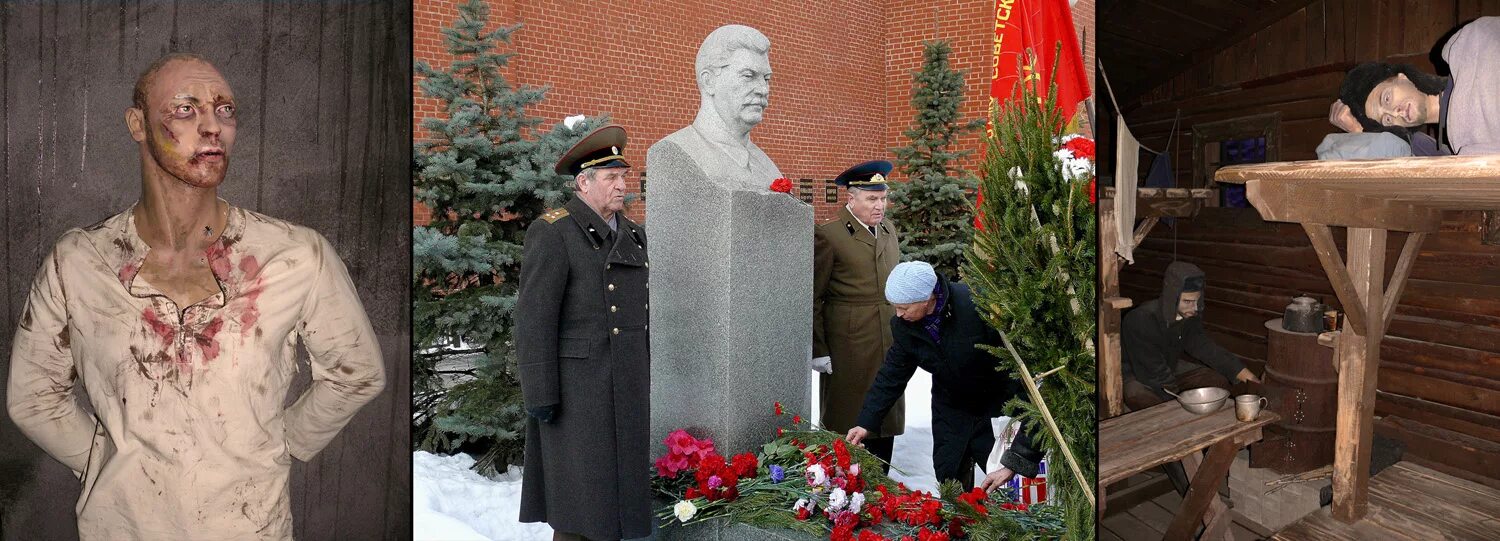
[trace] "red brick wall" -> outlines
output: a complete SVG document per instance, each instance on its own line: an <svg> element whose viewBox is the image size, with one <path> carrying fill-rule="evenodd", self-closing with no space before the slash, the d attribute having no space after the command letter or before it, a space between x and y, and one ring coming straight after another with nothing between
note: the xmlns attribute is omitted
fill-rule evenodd
<svg viewBox="0 0 1500 541"><path fill-rule="evenodd" d="M850 165L869 159L894 159L887 148L905 144L901 131L910 125L911 71L920 67L922 40L947 38L954 48L954 65L969 72L965 114L972 118L985 114L992 30L993 0L938 1L930 0L843 0L815 3L780 0L737 2L733 8L678 0L645 0L611 5L550 0L491 0L492 22L526 26L513 35L513 63L507 75L513 83L551 86L547 99L531 111L550 125L572 114L607 115L629 130L631 141L625 155L635 166L627 188L637 192L648 146L692 121L700 104L691 69L698 46L711 30L726 24L749 24L771 39L772 91L764 122L752 132L752 139L769 154L789 179L813 178L815 217L819 222L830 218L843 203L823 203L823 183ZM415 0L414 5L414 58L440 69L448 62L439 31L457 16L455 0ZM423 98L414 83L416 122L439 114L437 101ZM1083 0L1074 8L1076 23L1092 36L1093 0ZM628 212L633 219L643 219L644 204L638 204ZM429 215L419 207L413 215L419 224ZM963 143L977 149L977 136L965 139ZM1092 65L1091 43L1087 60Z"/></svg>

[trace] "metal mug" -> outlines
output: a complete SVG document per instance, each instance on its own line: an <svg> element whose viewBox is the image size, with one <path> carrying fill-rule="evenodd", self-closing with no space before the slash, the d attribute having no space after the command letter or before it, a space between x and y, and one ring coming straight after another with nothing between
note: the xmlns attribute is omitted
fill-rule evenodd
<svg viewBox="0 0 1500 541"><path fill-rule="evenodd" d="M1258 416L1262 408L1266 405L1267 399L1262 396L1251 394L1244 394L1235 397L1235 403L1236 415L1239 420L1247 422L1255 420Z"/></svg>

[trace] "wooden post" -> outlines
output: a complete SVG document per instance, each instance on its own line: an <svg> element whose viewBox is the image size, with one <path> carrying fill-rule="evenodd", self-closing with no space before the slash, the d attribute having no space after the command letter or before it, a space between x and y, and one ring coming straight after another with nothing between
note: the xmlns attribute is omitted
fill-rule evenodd
<svg viewBox="0 0 1500 541"><path fill-rule="evenodd" d="M1119 296L1119 271L1121 267L1121 259L1115 252L1118 234L1113 199L1103 198L1098 201L1099 228L1098 263L1099 267L1098 320L1098 386L1103 419L1117 416L1123 413L1120 323L1120 310L1114 307L1111 299Z"/></svg>
<svg viewBox="0 0 1500 541"><path fill-rule="evenodd" d="M1233 541L1233 536L1228 530L1228 525L1232 520L1229 516L1229 509L1217 494L1212 498L1206 511L1200 522L1204 525L1204 533L1199 537L1200 541L1218 541L1222 540ZM1194 478L1202 465L1203 460L1200 452L1193 452L1180 461L1189 480ZM1221 477L1214 487L1215 493L1223 485L1226 478Z"/></svg>
<svg viewBox="0 0 1500 541"><path fill-rule="evenodd" d="M1356 325L1353 318L1347 319L1337 353L1340 370L1333 483L1334 495L1331 514L1342 522L1353 523L1367 514L1369 469L1373 431L1373 416L1379 360L1379 346L1385 332L1384 306L1385 298L1383 287L1387 231L1383 229L1348 228L1347 276L1356 299L1340 298L1347 310L1352 302L1358 303L1363 317L1360 325Z"/></svg>

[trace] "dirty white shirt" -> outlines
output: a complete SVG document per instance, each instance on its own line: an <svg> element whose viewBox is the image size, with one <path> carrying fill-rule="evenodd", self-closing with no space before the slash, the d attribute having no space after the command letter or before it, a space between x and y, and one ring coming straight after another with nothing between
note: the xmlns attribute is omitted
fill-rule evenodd
<svg viewBox="0 0 1500 541"><path fill-rule="evenodd" d="M77 507L80 537L87 539L291 539L292 531L288 485L290 457L309 461L385 384L378 342L342 261L328 242L313 230L232 206L224 233L205 253L221 292L184 310L137 274L149 249L137 233L131 209L86 229L73 229L62 236L36 276L13 343L7 405L15 424L48 453L72 469L85 483ZM310 353L312 386L289 407L282 407L297 368L295 346L300 339ZM92 413L73 394L74 385L83 385Z"/></svg>

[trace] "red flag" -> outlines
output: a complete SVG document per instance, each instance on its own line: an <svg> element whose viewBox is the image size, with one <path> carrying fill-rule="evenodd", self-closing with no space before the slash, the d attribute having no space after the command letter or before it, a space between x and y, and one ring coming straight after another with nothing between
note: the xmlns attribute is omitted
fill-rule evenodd
<svg viewBox="0 0 1500 541"><path fill-rule="evenodd" d="M1047 81L1051 80L1053 62L1057 61L1056 82L1058 89L1056 104L1062 114L1063 122L1070 122L1079 103L1091 95L1087 74L1076 37L1070 9L1066 0L995 0L995 36L993 44L991 98L1002 104L1020 90L1015 84L1022 80L1038 83L1038 95L1044 99L1048 96ZM980 213L975 216L974 224L977 229L983 230ZM982 205L983 193L978 191L976 206ZM1061 59L1057 58L1059 40L1061 44ZM1028 50L1035 57L1026 55Z"/></svg>
<svg viewBox="0 0 1500 541"><path fill-rule="evenodd" d="M1016 83L1021 80L1036 81L1040 97L1046 99L1053 63L1058 62L1055 81L1058 88L1057 103L1065 122L1071 120L1078 104L1089 96L1088 77L1077 40L1070 9L1066 0L995 0L995 34L991 96L1002 103L1017 92ZM1031 58L1025 54L1028 49L1035 55L1033 67ZM1061 59L1058 58L1057 42L1061 42Z"/></svg>

